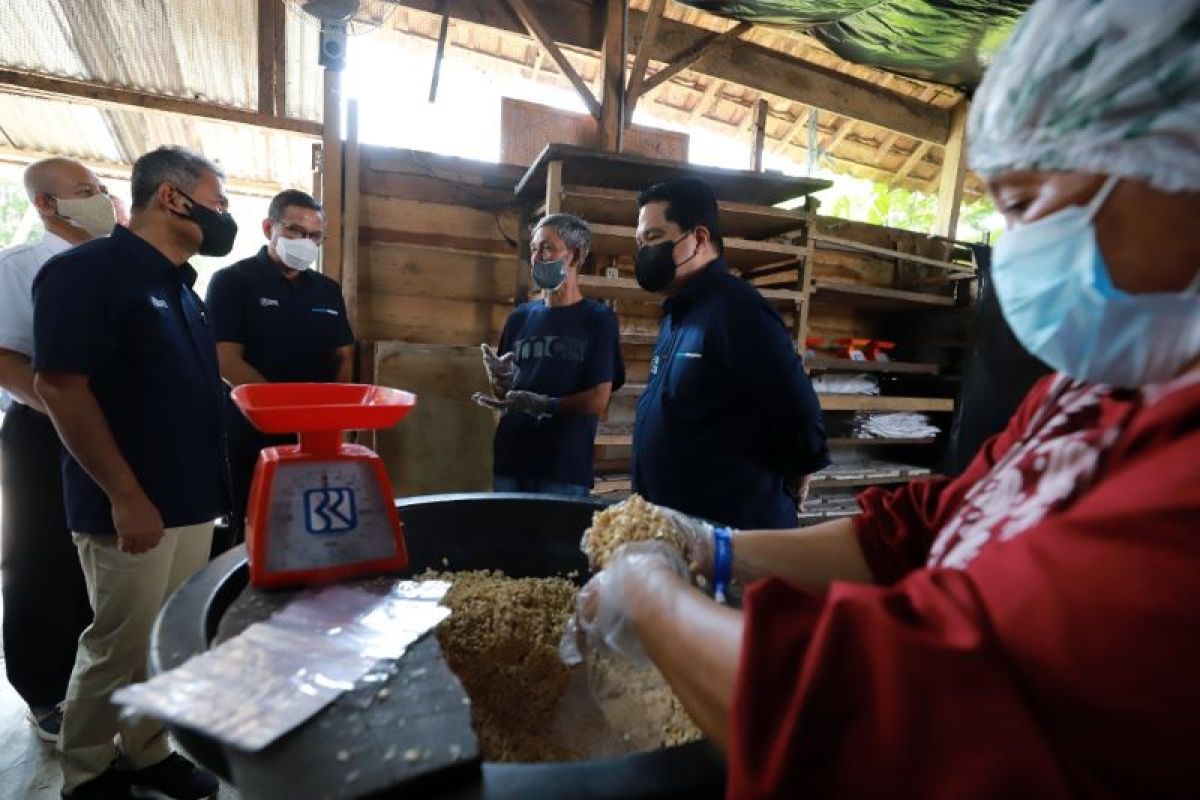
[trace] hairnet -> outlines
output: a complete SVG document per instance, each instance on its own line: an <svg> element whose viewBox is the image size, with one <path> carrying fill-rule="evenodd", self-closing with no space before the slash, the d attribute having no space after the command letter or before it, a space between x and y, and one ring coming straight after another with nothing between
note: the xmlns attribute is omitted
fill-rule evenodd
<svg viewBox="0 0 1200 800"><path fill-rule="evenodd" d="M1200 0L1039 0L1027 13L986 74L975 96L969 119L970 162L973 169L985 175L1012 169L1058 170L1109 174L1142 179L1165 191L1200 190Z"/></svg>

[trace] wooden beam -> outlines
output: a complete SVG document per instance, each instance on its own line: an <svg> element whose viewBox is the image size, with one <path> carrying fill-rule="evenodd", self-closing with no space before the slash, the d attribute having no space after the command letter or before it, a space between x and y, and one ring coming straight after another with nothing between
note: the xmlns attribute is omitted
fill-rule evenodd
<svg viewBox="0 0 1200 800"><path fill-rule="evenodd" d="M938 208L934 234L950 238L955 238L961 204L966 167L965 148L965 134L969 103L964 97L953 109L950 137L944 149L943 161L938 190Z"/></svg>
<svg viewBox="0 0 1200 800"><path fill-rule="evenodd" d="M650 4L641 33L641 37L632 67L626 97L626 116L625 125L629 127L637 103L641 95L652 44L655 40L659 23L665 8L666 0L650 0Z"/></svg>
<svg viewBox="0 0 1200 800"><path fill-rule="evenodd" d="M360 275L359 266L359 235L361 194L360 189L360 157L358 123L358 101L350 98L347 103L346 136L344 147L343 213L342 272L341 279L343 296L345 301L347 317L352 329L357 329L358 316Z"/></svg>
<svg viewBox="0 0 1200 800"><path fill-rule="evenodd" d="M68 151L55 152L0 146L0 163L25 166L44 159L54 157L68 157L83 164L100 177L128 180L132 172L132 164L120 162L99 161L80 156ZM277 183L227 176L223 182L228 192L238 194L262 197L272 197L285 187Z"/></svg>
<svg viewBox="0 0 1200 800"><path fill-rule="evenodd" d="M703 116L707 108L717 95L724 82L716 79L710 79L707 87L697 102L688 113L688 124L693 124Z"/></svg>
<svg viewBox="0 0 1200 800"><path fill-rule="evenodd" d="M768 103L766 99L758 99L754 111L754 120L755 132L751 163L751 169L756 172L763 172L763 153L766 134Z"/></svg>
<svg viewBox="0 0 1200 800"><path fill-rule="evenodd" d="M877 150L873 161L877 165L882 163L895 145L901 134L894 132L890 132L884 137Z"/></svg>
<svg viewBox="0 0 1200 800"><path fill-rule="evenodd" d="M720 42L704 60L704 75L820 108L825 111L894 130L908 136L941 144L949 137L949 112L898 92L878 88L875 84L748 41ZM524 0L534 10L552 42L597 51L601 50L604 31L594 23L589 3L560 0ZM650 49L650 60L669 63L673 56L711 35L711 31L664 17L660 22L656 38ZM455 0L454 15L458 19L499 29L520 32L525 30L503 4L490 0ZM647 14L631 9L629 16L630 47L637 50ZM404 8L437 13L439 0L406 0Z"/></svg>
<svg viewBox="0 0 1200 800"><path fill-rule="evenodd" d="M839 146L856 126L856 121L849 119L845 119L836 132L826 143L823 149L828 153L832 153L834 149Z"/></svg>
<svg viewBox="0 0 1200 800"><path fill-rule="evenodd" d="M534 12L525 0L505 0L509 8L521 23L531 37L538 41L546 52L572 84L593 117L599 120L602 114L601 106L587 85L567 59L555 42L554 38L544 25L539 16L543 11Z"/></svg>
<svg viewBox="0 0 1200 800"><path fill-rule="evenodd" d="M443 0L443 8L436 48L428 102L435 103L440 79L440 74L448 39L451 16L449 7L451 0Z"/></svg>
<svg viewBox="0 0 1200 800"><path fill-rule="evenodd" d="M734 40L754 26L750 23L742 22L723 32L713 32L681 51L665 59L667 66L644 81L643 91L648 92L657 86L671 79L684 70L690 68L711 53L716 45Z"/></svg>
<svg viewBox="0 0 1200 800"><path fill-rule="evenodd" d="M926 141L920 141L902 165L896 172L890 182L893 185L899 183L924 157L932 145Z"/></svg>
<svg viewBox="0 0 1200 800"><path fill-rule="evenodd" d="M149 111L203 118L270 129L314 138L322 136L322 125L316 122L266 115L256 111L112 87L97 83L56 78L8 69L0 69L0 90L30 96L54 99L75 99L97 105L128 108L132 107Z"/></svg>
<svg viewBox="0 0 1200 800"><path fill-rule="evenodd" d="M773 150L777 153L785 153L794 137L806 123L808 117L812 112L811 108L802 106L795 119L791 124L785 133L773 146Z"/></svg>
<svg viewBox="0 0 1200 800"><path fill-rule="evenodd" d="M627 43L626 19L627 13L627 0L605 0L605 39L603 53L602 96L603 100L600 121L601 147L608 152L620 152L623 148L625 121L632 114L626 112L625 74Z"/></svg>
<svg viewBox="0 0 1200 800"><path fill-rule="evenodd" d="M326 219L326 234L321 257L321 272L339 283L342 275L343 207L344 202L343 185L343 145L341 137L341 71L325 68L323 72L323 123L321 199Z"/></svg>

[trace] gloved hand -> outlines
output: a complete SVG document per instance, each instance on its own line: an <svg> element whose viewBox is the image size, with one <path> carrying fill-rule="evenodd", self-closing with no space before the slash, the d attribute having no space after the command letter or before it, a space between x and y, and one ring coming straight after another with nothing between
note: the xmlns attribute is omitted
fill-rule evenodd
<svg viewBox="0 0 1200 800"><path fill-rule="evenodd" d="M472 400L481 406L501 411L503 414L518 413L528 414L538 419L551 416L554 410L555 400L551 397L521 390L510 390L501 398L492 397L479 393L472 394Z"/></svg>
<svg viewBox="0 0 1200 800"><path fill-rule="evenodd" d="M667 507L646 502L654 516L666 528L664 538L668 541L679 543L683 549L683 555L692 573L710 581L713 577L715 544L714 526L707 522ZM588 541L591 528L584 533L580 543L582 552L589 553ZM612 507L609 511L619 511L631 501L627 500ZM598 568L598 564L590 562L590 567L594 570Z"/></svg>
<svg viewBox="0 0 1200 800"><path fill-rule="evenodd" d="M490 384L496 396L502 398L511 389L516 377L517 370L514 353L508 353L500 357L488 343L482 343L481 349L484 366Z"/></svg>
<svg viewBox="0 0 1200 800"><path fill-rule="evenodd" d="M574 615L568 622L559 646L560 657L568 666L580 663L588 652L609 650L642 665L649 661L630 618L627 603L630 597L629 586L632 580L654 580L654 571L661 571L688 580L688 569L677 549L662 541L639 541L622 545L614 554L607 568L596 574L578 593Z"/></svg>

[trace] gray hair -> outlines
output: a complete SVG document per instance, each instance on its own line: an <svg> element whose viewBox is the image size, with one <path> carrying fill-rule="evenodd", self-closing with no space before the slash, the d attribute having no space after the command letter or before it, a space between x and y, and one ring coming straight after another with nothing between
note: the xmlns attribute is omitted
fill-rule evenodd
<svg viewBox="0 0 1200 800"><path fill-rule="evenodd" d="M199 153L180 146L166 145L144 154L134 164L131 179L132 209L145 209L162 183L171 183L184 192L192 192L205 173L212 173L223 180L225 174L217 165Z"/></svg>
<svg viewBox="0 0 1200 800"><path fill-rule="evenodd" d="M552 228L568 247L580 249L581 258L586 258L590 251L592 241L590 227L586 221L575 215L563 213L547 215L534 225L532 232L534 235L540 228L547 227Z"/></svg>

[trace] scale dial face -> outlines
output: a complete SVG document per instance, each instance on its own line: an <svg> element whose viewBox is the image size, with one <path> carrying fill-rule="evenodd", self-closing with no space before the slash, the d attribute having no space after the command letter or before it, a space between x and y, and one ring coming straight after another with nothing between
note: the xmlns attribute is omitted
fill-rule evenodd
<svg viewBox="0 0 1200 800"><path fill-rule="evenodd" d="M398 554L388 511L392 498L384 496L369 461L330 461L280 464L273 478L266 526L267 542L267 572L278 572L336 567L389 558Z"/></svg>

